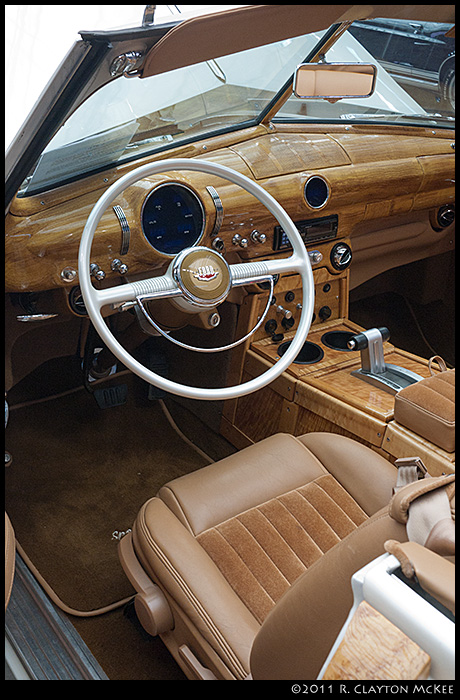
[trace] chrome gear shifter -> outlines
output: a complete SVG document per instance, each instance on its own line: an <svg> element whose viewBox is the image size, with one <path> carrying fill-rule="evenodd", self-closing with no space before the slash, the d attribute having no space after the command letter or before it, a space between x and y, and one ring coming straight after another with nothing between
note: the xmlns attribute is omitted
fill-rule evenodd
<svg viewBox="0 0 460 700"><path fill-rule="evenodd" d="M401 389L422 379L423 377L403 367L386 363L384 357L383 342L389 340L390 334L386 327L368 329L352 337L347 344L350 350L361 350L361 368L352 372L351 374L391 394L395 394Z"/></svg>

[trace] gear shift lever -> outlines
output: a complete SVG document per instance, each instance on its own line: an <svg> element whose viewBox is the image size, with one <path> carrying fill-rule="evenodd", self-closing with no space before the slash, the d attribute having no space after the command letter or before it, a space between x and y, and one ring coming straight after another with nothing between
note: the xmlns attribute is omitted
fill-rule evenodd
<svg viewBox="0 0 460 700"><path fill-rule="evenodd" d="M383 347L383 342L389 340L390 334L386 327L368 329L352 337L347 344L350 350L361 350L361 368L352 372L353 375L384 390L389 393L395 394L401 389L422 379L423 377L405 368L385 363Z"/></svg>

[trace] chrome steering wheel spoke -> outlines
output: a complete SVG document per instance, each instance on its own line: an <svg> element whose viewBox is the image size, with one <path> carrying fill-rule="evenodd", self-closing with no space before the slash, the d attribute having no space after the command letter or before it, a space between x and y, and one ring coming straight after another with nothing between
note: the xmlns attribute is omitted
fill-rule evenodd
<svg viewBox="0 0 460 700"><path fill-rule="evenodd" d="M120 308L124 305L134 305L137 301L138 296L148 300L163 299L181 295L181 291L170 275L166 274L165 275L127 283L113 287L102 289L97 289L93 288L95 301L99 309L110 304L113 308Z"/></svg>

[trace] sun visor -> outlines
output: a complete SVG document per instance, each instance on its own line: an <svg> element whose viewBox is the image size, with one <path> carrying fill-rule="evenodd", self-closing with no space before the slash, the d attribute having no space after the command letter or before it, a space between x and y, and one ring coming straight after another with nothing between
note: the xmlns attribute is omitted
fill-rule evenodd
<svg viewBox="0 0 460 700"><path fill-rule="evenodd" d="M283 5L252 5L189 19L173 28L153 46L147 55L141 70L141 77L146 77L270 43L325 29L338 22L379 17L425 20L454 23L455 5Z"/></svg>

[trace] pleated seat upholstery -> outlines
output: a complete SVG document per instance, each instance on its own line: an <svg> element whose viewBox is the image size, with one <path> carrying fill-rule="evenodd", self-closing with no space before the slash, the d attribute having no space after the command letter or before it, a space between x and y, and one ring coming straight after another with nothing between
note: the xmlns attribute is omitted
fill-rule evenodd
<svg viewBox="0 0 460 700"><path fill-rule="evenodd" d="M134 551L148 575L164 592L174 616L174 629L162 635L163 640L180 663L180 645L187 645L199 660L219 678L243 680L251 671L251 651L261 628L269 623L272 611L299 589L304 602L295 614L303 631L302 618L310 629L315 628L316 639L308 654L312 661L309 678L314 679L352 604L351 574L383 551L383 543L388 538L405 539L405 529L387 515L397 470L386 460L363 445L338 435L314 433L298 438L284 434L273 436L221 461L170 482L143 506L133 527ZM320 612L330 619L326 628L316 616ZM262 663L261 678L268 674ZM328 561L340 563L329 568Z"/></svg>
<svg viewBox="0 0 460 700"><path fill-rule="evenodd" d="M222 523L198 535L197 541L209 555L233 589L261 624L274 605L301 574L327 551L367 519L366 513L331 475L323 475L306 485L283 494Z"/></svg>

